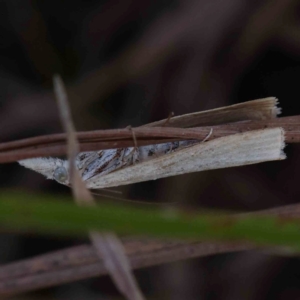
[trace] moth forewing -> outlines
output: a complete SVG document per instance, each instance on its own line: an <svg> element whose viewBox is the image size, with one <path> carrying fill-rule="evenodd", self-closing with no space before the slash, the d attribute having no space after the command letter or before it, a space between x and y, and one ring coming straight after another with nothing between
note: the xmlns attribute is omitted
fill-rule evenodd
<svg viewBox="0 0 300 300"><path fill-rule="evenodd" d="M283 152L284 144L284 132L282 128L275 128L271 129L258 130L229 136L220 138L204 143L199 143L153 159L130 166L102 176L101 175L93 177L86 181L87 187L94 189L110 187L157 179L187 173L245 165L258 163L266 161L279 160L286 158Z"/></svg>

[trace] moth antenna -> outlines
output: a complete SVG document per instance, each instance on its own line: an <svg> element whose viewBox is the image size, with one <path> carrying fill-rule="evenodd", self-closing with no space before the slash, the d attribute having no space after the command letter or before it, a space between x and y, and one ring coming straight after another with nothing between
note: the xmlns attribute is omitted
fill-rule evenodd
<svg viewBox="0 0 300 300"><path fill-rule="evenodd" d="M114 197L116 196L109 195L99 192L91 192L92 195L98 196L105 197L118 200L122 200L122 198Z"/></svg>
<svg viewBox="0 0 300 300"><path fill-rule="evenodd" d="M163 127L165 127L170 121L173 116L174 118L175 113L174 115L174 112L170 112L168 117L162 126Z"/></svg>
<svg viewBox="0 0 300 300"><path fill-rule="evenodd" d="M111 193L118 194L124 194L122 193L124 192L111 189L105 188L103 190Z"/></svg>
<svg viewBox="0 0 300 300"><path fill-rule="evenodd" d="M101 193L92 192L93 195L97 196L101 196L106 197L113 200L125 202L132 203L136 203L144 205L160 206L165 205L174 204L179 202L163 202L155 203L147 202L140 200L134 200L122 198L110 195L106 195ZM95 199L96 201L99 199Z"/></svg>
<svg viewBox="0 0 300 300"><path fill-rule="evenodd" d="M117 194L122 195L123 193L124 192L112 189L104 188L100 188L102 189L96 189L90 190L93 192L90 192L94 195L99 196L107 196L103 193L101 193L101 191L103 192L107 192L113 194ZM100 192L97 192L98 191Z"/></svg>

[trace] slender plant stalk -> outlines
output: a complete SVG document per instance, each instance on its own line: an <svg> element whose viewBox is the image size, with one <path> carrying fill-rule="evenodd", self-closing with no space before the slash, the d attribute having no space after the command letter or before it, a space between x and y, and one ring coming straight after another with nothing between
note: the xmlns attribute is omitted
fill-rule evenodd
<svg viewBox="0 0 300 300"><path fill-rule="evenodd" d="M222 125L192 128L144 127L133 128L136 138L138 146L153 144L186 139L197 139L202 140L207 136L211 129L213 130L209 140L220 137L253 130L267 128L282 127L285 131L285 139L286 143L300 143L300 116L287 117L262 121L248 121ZM44 136L36 137L10 142L0 144L0 163L7 163L28 158L46 156L53 156L62 155L67 153L67 148L65 140L66 136L64 133ZM132 137L132 131L128 129L119 129L117 130L103 130L83 132L78 132L77 135L80 151L94 151L104 149L123 147L135 146Z"/></svg>

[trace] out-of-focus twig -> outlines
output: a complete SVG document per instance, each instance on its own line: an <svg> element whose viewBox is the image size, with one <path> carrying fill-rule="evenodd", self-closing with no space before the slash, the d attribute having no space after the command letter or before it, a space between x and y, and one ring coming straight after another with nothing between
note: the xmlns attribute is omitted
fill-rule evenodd
<svg viewBox="0 0 300 300"><path fill-rule="evenodd" d="M95 250L92 246L82 245L33 258L9 264L0 268L0 295L10 295L32 290L48 287L86 278L107 274L102 258L97 255ZM199 242L195 241L191 242L166 240L145 238L124 238L123 241L125 250L130 260L131 266L136 269L190 258L229 252L255 249L256 247L250 243L214 242ZM250 213L254 215L265 214L274 215L284 218L295 218L300 216L300 204L296 204Z"/></svg>
<svg viewBox="0 0 300 300"><path fill-rule="evenodd" d="M107 271L102 260L98 258L94 248L91 246L84 245L60 251L54 253L5 266L0 269L0 295L12 295L24 292L66 283L78 280L107 274ZM171 241L148 240L144 238L140 240L127 241L123 241L132 268L137 269L190 258L243 250L252 249L253 247L245 243L234 243L230 242L226 243L181 242Z"/></svg>
<svg viewBox="0 0 300 300"><path fill-rule="evenodd" d="M133 275L129 262L124 252L122 244L116 236L112 233L99 233L95 231L90 231L89 235L98 256L103 257L104 265L120 292L129 300L144 300L144 298ZM79 149L78 143L76 138L76 134L68 104L67 95L62 81L59 76L54 76L54 86L62 122L67 135L68 154L70 170L69 169L71 187L75 201L80 205L94 205L95 203L91 193L85 185L76 167L76 156L78 155Z"/></svg>

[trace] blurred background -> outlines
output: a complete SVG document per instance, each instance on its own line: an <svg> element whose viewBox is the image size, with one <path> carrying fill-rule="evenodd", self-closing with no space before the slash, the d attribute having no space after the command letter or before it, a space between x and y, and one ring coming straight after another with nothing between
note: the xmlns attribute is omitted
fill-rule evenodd
<svg viewBox="0 0 300 300"><path fill-rule="evenodd" d="M172 112L178 115L269 96L279 97L284 116L299 114L300 82L300 2L293 0L262 1L238 0L183 1L165 0L156 1L118 0L71 0L60 1L0 0L0 142L62 131L52 89L52 75L60 73L67 86L74 120L77 130L117 128L129 125L136 126L167 117ZM286 258L248 251L200 258L135 271L139 283L148 299L300 299L300 259ZM173 206L251 211L299 202L300 157L298 145L287 146L288 160L238 168L197 173L127 186L121 189L121 198ZM82 243L88 241L48 238L32 235L5 234L0 237L0 262L6 263ZM121 299L109 277L104 276L27 294L23 299ZM69 189L13 163L0 166L0 188L56 194L71 194Z"/></svg>

